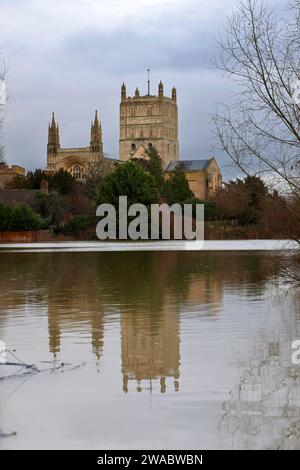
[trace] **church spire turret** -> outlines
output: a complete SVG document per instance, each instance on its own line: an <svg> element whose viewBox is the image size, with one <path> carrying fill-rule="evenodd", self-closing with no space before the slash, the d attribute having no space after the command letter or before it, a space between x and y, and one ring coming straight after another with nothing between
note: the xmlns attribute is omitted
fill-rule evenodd
<svg viewBox="0 0 300 470"><path fill-rule="evenodd" d="M124 81L121 88L121 101L122 101L126 100L126 87Z"/></svg>
<svg viewBox="0 0 300 470"><path fill-rule="evenodd" d="M48 141L47 150L48 154L55 153L56 153L58 148L60 148L59 133L59 129L58 124L56 124L54 112L52 114L51 124L49 124L48 129Z"/></svg>
<svg viewBox="0 0 300 470"><path fill-rule="evenodd" d="M92 120L91 129L91 135L90 148L92 152L100 152L102 153L103 146L102 139L102 132L101 123L99 122L97 109L96 109L95 114L94 123Z"/></svg>

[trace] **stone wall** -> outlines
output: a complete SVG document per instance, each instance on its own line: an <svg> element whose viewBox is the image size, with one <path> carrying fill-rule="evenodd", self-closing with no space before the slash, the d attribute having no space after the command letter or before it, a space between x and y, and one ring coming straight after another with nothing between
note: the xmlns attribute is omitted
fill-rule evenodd
<svg viewBox="0 0 300 470"><path fill-rule="evenodd" d="M25 243L40 242L44 242L53 240L53 236L51 230L39 230L37 231L29 231L7 232L0 232L0 243Z"/></svg>
<svg viewBox="0 0 300 470"><path fill-rule="evenodd" d="M27 204L28 206L33 207L34 206L36 190L22 189L0 189L0 203L3 203L8 204L14 206L23 204Z"/></svg>
<svg viewBox="0 0 300 470"><path fill-rule="evenodd" d="M208 196L207 185L206 173L201 171L194 171L192 172L186 172L186 176L188 180L190 189L194 194L195 197L201 200L206 200Z"/></svg>
<svg viewBox="0 0 300 470"><path fill-rule="evenodd" d="M222 186L222 176L219 170L215 165L211 165L207 171L200 170L196 171L186 171L186 176L189 182L189 186L195 197L202 200L206 200L218 191Z"/></svg>
<svg viewBox="0 0 300 470"><path fill-rule="evenodd" d="M5 164L1 164L0 167L0 189L5 188L11 179L17 175L25 175L25 170L23 167L16 165L9 166Z"/></svg>

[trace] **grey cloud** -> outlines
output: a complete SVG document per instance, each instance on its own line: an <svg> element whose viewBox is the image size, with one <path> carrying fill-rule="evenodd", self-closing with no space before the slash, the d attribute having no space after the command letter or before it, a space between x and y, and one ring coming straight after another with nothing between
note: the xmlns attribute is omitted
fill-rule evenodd
<svg viewBox="0 0 300 470"><path fill-rule="evenodd" d="M210 38L208 34L198 30L190 28L188 37L175 34L170 30L169 32L143 33L135 31L97 32L84 31L65 39L64 46L64 54L67 58L67 64L71 65L80 59L81 65L97 71L129 73L139 72L145 63L145 57L154 68L170 68L178 70L187 69L202 69L209 66L211 53L209 45Z"/></svg>
<svg viewBox="0 0 300 470"><path fill-rule="evenodd" d="M4 131L7 160L11 163L19 163L29 169L46 166L46 149L47 127L51 112L55 110L61 129L61 141L64 146L88 145L90 121L96 108L100 109L103 128L105 152L118 156L118 130L120 86L124 79L131 94L136 86L146 90L146 68L152 67L152 87L156 89L159 79L164 80L166 93L170 93L171 86L176 85L178 90L181 158L206 158L214 147L210 114L214 112L215 103L225 100L230 94L233 86L221 79L211 67L211 60L214 54L214 36L224 20L224 12L220 5L220 14L217 19L211 15L204 20L197 1L188 2L192 7L181 15L176 10L165 16L158 15L140 22L128 21L108 31L88 27L84 24L73 32L67 26L61 37L51 36L46 27L45 35L50 35L41 41L34 31L24 36L21 25L17 34L7 35L3 44L9 65L8 85L11 96L6 112ZM227 161L225 155L219 155L221 164ZM22 26L22 18L17 19Z"/></svg>

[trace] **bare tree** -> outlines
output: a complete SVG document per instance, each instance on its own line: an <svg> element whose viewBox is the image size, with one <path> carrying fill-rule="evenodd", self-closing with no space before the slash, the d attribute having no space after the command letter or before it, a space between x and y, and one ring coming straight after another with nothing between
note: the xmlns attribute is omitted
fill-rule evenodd
<svg viewBox="0 0 300 470"><path fill-rule="evenodd" d="M300 164L300 0L294 0L292 4L286 6L284 17L280 16L261 0L242 0L237 3L235 12L229 17L219 40L219 54L216 60L217 67L236 83L235 98L231 105L221 105L214 117L215 128L221 147L244 174L249 175L267 174L292 192L295 198L300 199L300 180L299 176Z"/></svg>
<svg viewBox="0 0 300 470"><path fill-rule="evenodd" d="M96 162L92 161L88 162L86 168L86 188L87 192L94 201L96 198L99 186L103 178L111 171L115 168L116 162L117 161L107 158Z"/></svg>

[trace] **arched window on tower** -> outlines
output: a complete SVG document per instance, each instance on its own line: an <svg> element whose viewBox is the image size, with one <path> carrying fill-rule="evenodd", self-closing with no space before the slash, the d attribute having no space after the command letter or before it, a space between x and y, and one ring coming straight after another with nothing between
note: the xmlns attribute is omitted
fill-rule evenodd
<svg viewBox="0 0 300 470"><path fill-rule="evenodd" d="M131 150L134 151L136 150L136 145L137 144L133 143L131 145Z"/></svg>
<svg viewBox="0 0 300 470"><path fill-rule="evenodd" d="M148 144L148 148L150 151L153 147L153 144L151 143Z"/></svg>
<svg viewBox="0 0 300 470"><path fill-rule="evenodd" d="M131 115L133 118L136 114L136 112L135 107L131 107Z"/></svg>

